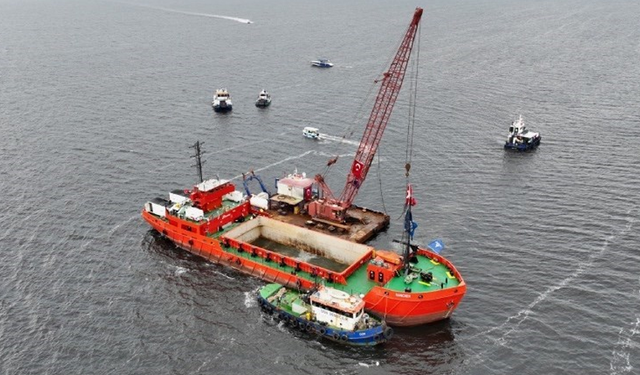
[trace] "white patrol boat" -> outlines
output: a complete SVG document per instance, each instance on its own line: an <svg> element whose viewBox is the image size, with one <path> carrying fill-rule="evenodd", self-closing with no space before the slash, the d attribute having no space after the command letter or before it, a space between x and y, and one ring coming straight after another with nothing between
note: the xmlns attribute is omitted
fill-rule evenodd
<svg viewBox="0 0 640 375"><path fill-rule="evenodd" d="M226 112L232 110L232 102L229 94L227 90L223 88L224 89L218 89L213 96L212 105L215 112Z"/></svg>

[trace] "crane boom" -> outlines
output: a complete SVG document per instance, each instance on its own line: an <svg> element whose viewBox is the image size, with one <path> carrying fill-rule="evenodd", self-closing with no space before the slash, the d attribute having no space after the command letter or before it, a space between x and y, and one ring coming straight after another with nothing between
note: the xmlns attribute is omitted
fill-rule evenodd
<svg viewBox="0 0 640 375"><path fill-rule="evenodd" d="M347 179L345 187L340 198L341 205L346 208L350 207L367 175L398 96L401 89L412 50L419 23L423 12L423 8L417 8L407 31L388 71L384 73L377 97Z"/></svg>
<svg viewBox="0 0 640 375"><path fill-rule="evenodd" d="M420 20L423 12L423 8L416 8L414 15L388 71L383 74L382 82L362 138L355 156L344 188L340 198L336 199L324 180L323 175L317 175L316 179L324 196L324 200L312 202L309 210L311 214L325 219L343 221L345 212L352 204L365 179L374 157L402 86Z"/></svg>

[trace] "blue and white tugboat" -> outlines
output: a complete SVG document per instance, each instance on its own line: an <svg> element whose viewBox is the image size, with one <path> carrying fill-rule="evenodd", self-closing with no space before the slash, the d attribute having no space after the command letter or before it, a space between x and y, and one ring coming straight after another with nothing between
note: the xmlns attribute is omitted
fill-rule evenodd
<svg viewBox="0 0 640 375"><path fill-rule="evenodd" d="M259 290L257 298L262 310L276 319L283 322L291 327L341 343L362 346L371 346L381 344L389 340L393 334L393 330L383 322L364 313L365 302L359 297L334 288L321 285L316 289L309 292L302 292L287 288L279 284L272 283L265 286Z"/></svg>
<svg viewBox="0 0 640 375"><path fill-rule="evenodd" d="M504 148L520 151L526 151L538 147L541 141L541 137L539 133L530 131L526 128L522 115L519 115L517 119L513 121L513 122L509 129L509 134L505 143Z"/></svg>

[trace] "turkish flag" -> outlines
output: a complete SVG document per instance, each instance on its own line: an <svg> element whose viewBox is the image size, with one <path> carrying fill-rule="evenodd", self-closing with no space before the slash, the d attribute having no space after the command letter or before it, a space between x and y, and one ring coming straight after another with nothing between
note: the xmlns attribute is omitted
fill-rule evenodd
<svg viewBox="0 0 640 375"><path fill-rule="evenodd" d="M354 160L352 167L351 172L353 175L357 180L361 180L364 167L364 165L360 162L358 160Z"/></svg>
<svg viewBox="0 0 640 375"><path fill-rule="evenodd" d="M413 190L411 184L407 184L407 192L406 197L405 204L411 206L415 206L417 202L413 195Z"/></svg>

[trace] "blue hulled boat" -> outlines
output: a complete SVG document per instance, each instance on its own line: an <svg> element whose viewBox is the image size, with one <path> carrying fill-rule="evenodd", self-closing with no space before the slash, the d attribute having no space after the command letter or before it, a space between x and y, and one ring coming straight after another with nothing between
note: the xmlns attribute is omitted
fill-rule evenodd
<svg viewBox="0 0 640 375"><path fill-rule="evenodd" d="M507 149L521 151L525 151L533 149L539 146L541 141L541 137L539 133L530 131L526 128L521 114L517 119L513 121L509 129L509 134L505 143L504 148Z"/></svg>
<svg viewBox="0 0 640 375"><path fill-rule="evenodd" d="M334 64L332 63L327 59L317 59L319 60L315 60L311 61L312 66L320 67L324 68L328 68L333 67Z"/></svg>
<svg viewBox="0 0 640 375"><path fill-rule="evenodd" d="M341 343L350 345L371 346L381 344L389 340L393 334L393 330L386 323L364 313L365 302L359 297L331 287L321 286L309 292L302 292L273 283L265 286L260 289L257 297L259 305L264 312L291 327Z"/></svg>

